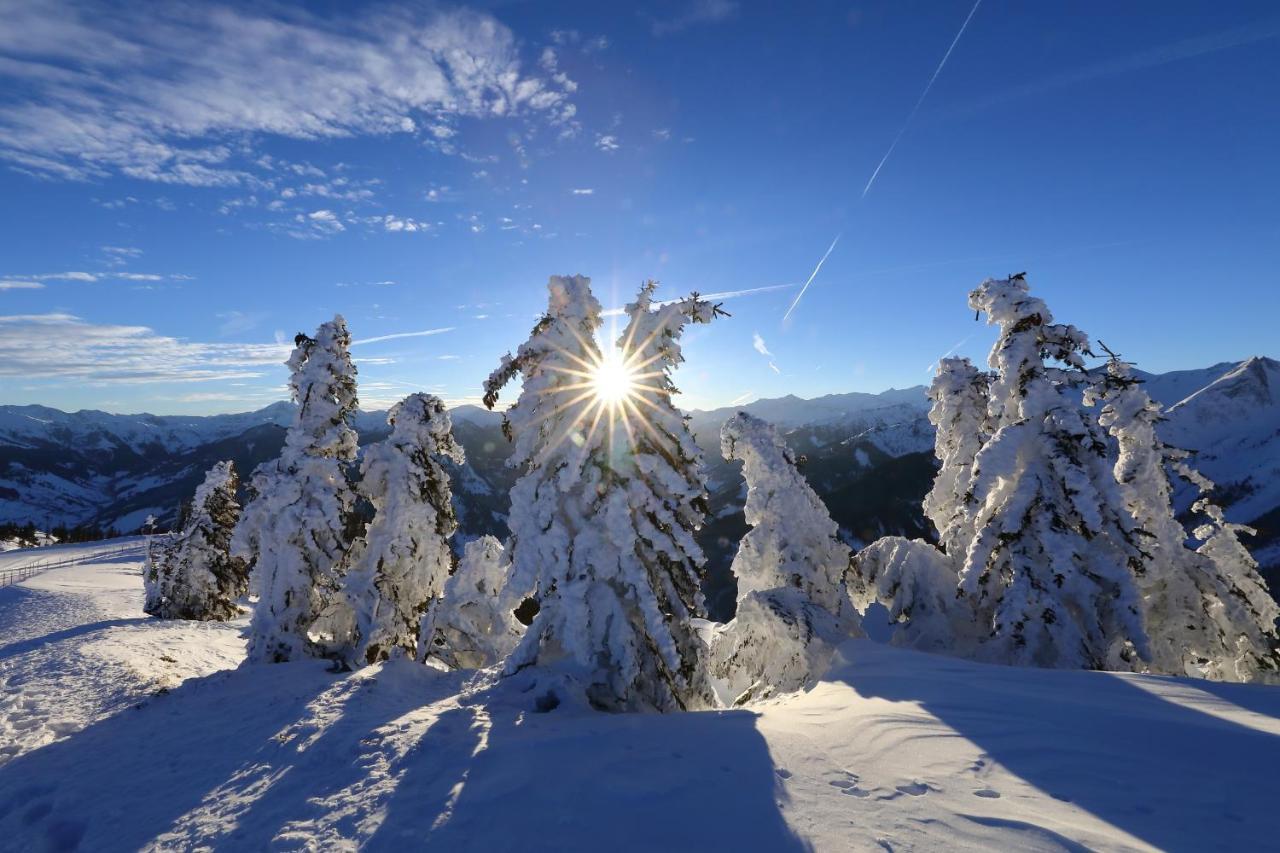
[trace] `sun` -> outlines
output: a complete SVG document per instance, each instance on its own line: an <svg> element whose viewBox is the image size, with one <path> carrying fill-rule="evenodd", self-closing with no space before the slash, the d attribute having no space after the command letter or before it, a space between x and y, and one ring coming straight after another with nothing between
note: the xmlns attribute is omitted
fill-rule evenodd
<svg viewBox="0 0 1280 853"><path fill-rule="evenodd" d="M618 405L631 398L636 390L636 378L634 370L617 353L608 353L598 363L592 367L590 381L592 393L599 402L612 405Z"/></svg>

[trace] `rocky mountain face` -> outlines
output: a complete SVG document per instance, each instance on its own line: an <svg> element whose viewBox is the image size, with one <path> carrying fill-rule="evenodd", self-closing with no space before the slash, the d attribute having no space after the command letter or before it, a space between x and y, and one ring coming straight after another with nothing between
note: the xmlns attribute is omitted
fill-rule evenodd
<svg viewBox="0 0 1280 853"><path fill-rule="evenodd" d="M213 462L232 458L243 475L279 452L293 407L281 402L256 412L205 417L118 415L89 411L66 413L38 406L0 406L0 522L35 522L37 526L89 523L131 532L151 513L169 523ZM719 426L739 408L779 425L792 447L806 458L805 473L852 546L889 534L928 538L933 534L919 507L934 475L933 433L923 386L877 394L849 393L806 400L791 396L690 414L690 426L705 455L712 511L701 537L709 558L707 589L712 614L723 619L732 609L734 586L728 567L745 526L742 513L745 488L737 465L720 459ZM1280 362L1265 357L1158 375L1139 373L1151 395L1168 408L1163 435L1173 444L1196 451L1196 465L1219 484L1219 495L1233 520L1257 526L1260 535L1249 543L1275 588L1280 585ZM504 465L511 450L501 432L501 416L473 406L453 410L455 433L467 451L467 463L453 471L456 506L465 539L485 533L504 535L509 491L516 473ZM355 423L363 445L386 436L385 412L360 412ZM1183 492L1179 508L1189 507L1192 496Z"/></svg>

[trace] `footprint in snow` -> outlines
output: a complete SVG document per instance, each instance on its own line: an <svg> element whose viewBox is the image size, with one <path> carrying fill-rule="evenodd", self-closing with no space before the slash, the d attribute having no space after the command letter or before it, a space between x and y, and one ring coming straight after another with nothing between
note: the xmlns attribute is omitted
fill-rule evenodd
<svg viewBox="0 0 1280 853"><path fill-rule="evenodd" d="M932 790L936 790L926 783L916 781L912 783L903 785L895 786L898 792L912 796L921 796Z"/></svg>
<svg viewBox="0 0 1280 853"><path fill-rule="evenodd" d="M1000 798L1001 794L996 790L988 788L986 788L973 791L974 795L982 798L995 799Z"/></svg>
<svg viewBox="0 0 1280 853"><path fill-rule="evenodd" d="M778 767L780 768L775 768L775 772L780 779L787 780L793 777L793 773L785 768Z"/></svg>

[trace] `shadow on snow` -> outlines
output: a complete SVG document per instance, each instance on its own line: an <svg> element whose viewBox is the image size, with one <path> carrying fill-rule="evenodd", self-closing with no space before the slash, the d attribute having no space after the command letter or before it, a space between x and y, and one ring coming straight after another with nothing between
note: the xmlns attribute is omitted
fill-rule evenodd
<svg viewBox="0 0 1280 853"><path fill-rule="evenodd" d="M863 696L917 704L983 751L998 765L1054 798L1070 803L1160 849L1183 849L1191 839L1211 837L1220 849L1254 849L1274 843L1272 774L1280 759L1280 736L1215 716L1155 693L1162 682L1181 691L1201 691L1196 703L1207 709L1239 713L1229 705L1280 718L1280 689L1264 686L1214 684L1190 679L1163 679L1107 673L1005 668L859 643L850 645L850 663L828 674L827 680L845 682ZM909 678L902 674L903 655L912 655ZM1152 690L1138 686L1141 677Z"/></svg>
<svg viewBox="0 0 1280 853"><path fill-rule="evenodd" d="M542 715L526 710L526 698L504 684L463 698L464 675L438 673L405 661L337 677L318 660L291 664L250 666L189 681L169 692L0 766L0 849L132 850L145 846L244 849L311 843L323 849L353 841L371 850L584 850L805 849L778 812L780 791L770 755L751 713L741 711L659 715L613 715L562 708Z"/></svg>

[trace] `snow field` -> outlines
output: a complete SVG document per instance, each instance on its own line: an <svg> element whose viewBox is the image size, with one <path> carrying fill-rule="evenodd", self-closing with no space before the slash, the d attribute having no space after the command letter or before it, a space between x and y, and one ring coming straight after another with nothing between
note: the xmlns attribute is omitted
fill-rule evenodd
<svg viewBox="0 0 1280 853"><path fill-rule="evenodd" d="M851 640L816 688L739 710L670 714L603 714L568 705L537 714L524 673L494 683L491 671L472 679L399 660L340 675L318 660L240 668L245 623L174 623L142 618L140 563L116 559L53 571L0 594L0 675L4 680L3 746L20 743L20 751L0 759L0 851L190 849L529 851L646 850L1258 850L1273 842L1271 779L1280 756L1280 691L1265 687L1121 674L989 666ZM39 721L27 730L12 727L22 718Z"/></svg>

